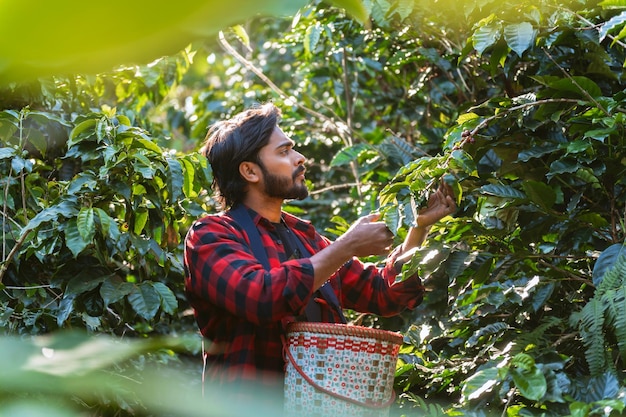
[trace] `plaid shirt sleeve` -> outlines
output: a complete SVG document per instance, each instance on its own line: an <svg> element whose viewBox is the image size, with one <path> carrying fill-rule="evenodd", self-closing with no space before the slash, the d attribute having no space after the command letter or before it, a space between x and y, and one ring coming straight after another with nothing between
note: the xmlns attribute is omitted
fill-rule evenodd
<svg viewBox="0 0 626 417"><path fill-rule="evenodd" d="M371 313L386 317L396 315L407 309L414 309L422 302L425 290L421 280L417 275L411 276L401 282L394 282L398 272L394 267L400 248L398 246L388 257L384 266L380 268L371 263L365 263L355 257L346 263L329 279L343 307L363 313ZM314 242L314 246L307 247L313 254L331 244L329 240L319 235L309 224L295 221L289 225L296 233L300 234L304 242ZM322 309L322 319L329 322L338 322L339 318L330 308ZM320 300L323 304L325 300Z"/></svg>
<svg viewBox="0 0 626 417"><path fill-rule="evenodd" d="M338 272L341 277L341 300L344 308L348 308L363 313L371 313L386 317L396 315L407 309L414 309L422 302L425 290L420 278L416 275L410 277L401 282L394 282L398 273L393 266L395 262L397 252L393 252L388 259L384 267L380 268L371 263L364 263L355 258L344 265Z"/></svg>

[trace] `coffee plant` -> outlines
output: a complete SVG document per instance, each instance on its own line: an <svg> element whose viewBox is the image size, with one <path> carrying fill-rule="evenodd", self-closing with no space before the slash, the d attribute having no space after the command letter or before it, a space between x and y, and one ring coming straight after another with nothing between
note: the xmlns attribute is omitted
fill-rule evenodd
<svg viewBox="0 0 626 417"><path fill-rule="evenodd" d="M118 379L106 383L121 389L91 398L89 378L113 366L114 374L135 376L153 367L164 370L191 358L190 384L199 382L200 344L182 292L181 242L190 223L203 213L216 211L210 191L211 172L197 152L209 125L256 102L274 100L283 110L282 126L306 156L312 197L285 208L310 220L331 237L340 234L358 215L377 210L401 242L431 193L443 180L453 187L459 210L438 224L402 274L419 271L429 291L419 308L391 320L347 312L355 323L402 332L405 338L396 375L398 399L391 412L401 415L510 415L574 416L619 415L624 409L623 249L626 195L624 180L624 88L626 3L622 0L556 2L551 0L524 2L482 0L474 2L369 0L360 2L304 2L289 18L258 16L233 27L220 26L210 34L147 66L127 66L94 75L57 76L3 84L0 105L2 237L0 316L8 352L35 352L40 343L14 339L8 335L42 335L76 328L141 344L113 348L80 379L68 373L61 380L77 380L86 388L75 393L95 414L166 414L174 411ZM41 373L24 375L24 384L8 389L29 356L20 356L6 378L0 378L3 403L17 392L27 399L28 386L56 386L61 397L72 398L60 383L42 384ZM71 352L90 339L77 338L64 348ZM278 15L278 2L267 2L268 10ZM72 404L61 403L58 410L74 409ZM6 408L28 406L9 402Z"/></svg>

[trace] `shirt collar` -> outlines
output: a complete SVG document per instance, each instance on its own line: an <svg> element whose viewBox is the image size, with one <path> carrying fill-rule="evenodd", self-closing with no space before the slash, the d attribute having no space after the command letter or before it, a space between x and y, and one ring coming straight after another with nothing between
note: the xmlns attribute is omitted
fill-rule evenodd
<svg viewBox="0 0 626 417"><path fill-rule="evenodd" d="M311 222L300 218L281 210L282 217L285 223L290 229L299 231L307 236L311 238L315 238L315 229ZM254 210L247 206L245 206L249 213L255 225L260 226L260 225L270 230L274 230L274 227L270 221L262 216Z"/></svg>

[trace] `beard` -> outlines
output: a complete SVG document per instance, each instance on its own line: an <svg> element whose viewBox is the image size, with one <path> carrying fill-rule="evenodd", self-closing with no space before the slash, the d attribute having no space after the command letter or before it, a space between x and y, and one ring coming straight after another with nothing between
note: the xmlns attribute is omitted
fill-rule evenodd
<svg viewBox="0 0 626 417"><path fill-rule="evenodd" d="M264 177L265 192L269 197L285 199L292 199L303 200L308 196L309 192L304 182L299 183L295 180L305 169L300 165L294 172L291 178L284 176L275 175L269 172L262 163L259 165Z"/></svg>

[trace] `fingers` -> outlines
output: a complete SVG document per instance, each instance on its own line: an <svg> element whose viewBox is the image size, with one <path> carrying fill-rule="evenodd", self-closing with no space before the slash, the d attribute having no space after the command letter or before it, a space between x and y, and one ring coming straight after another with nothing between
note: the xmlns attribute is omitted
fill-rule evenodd
<svg viewBox="0 0 626 417"><path fill-rule="evenodd" d="M379 221L381 215L378 213L373 213L359 218L357 222L352 225L346 234L349 234L353 243L352 246L357 256L365 256L382 254L388 252L394 244L394 235L383 221Z"/></svg>
<svg viewBox="0 0 626 417"><path fill-rule="evenodd" d="M381 216L380 213L371 213L363 217L363 219L364 219L368 222L373 222L377 221L380 217Z"/></svg>

